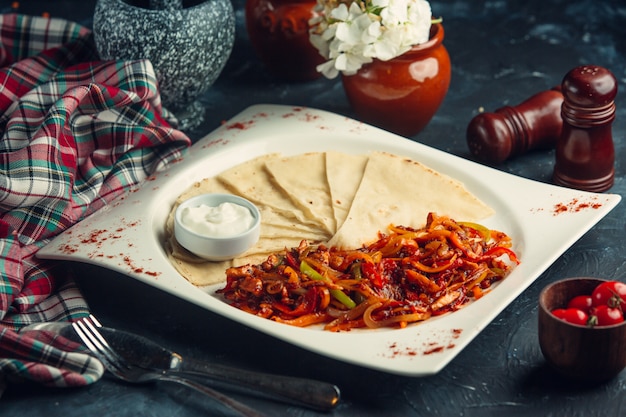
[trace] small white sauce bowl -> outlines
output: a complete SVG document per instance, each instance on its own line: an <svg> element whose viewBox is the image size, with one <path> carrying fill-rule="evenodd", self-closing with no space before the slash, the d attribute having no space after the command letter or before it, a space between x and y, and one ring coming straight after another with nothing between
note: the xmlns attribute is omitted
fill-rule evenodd
<svg viewBox="0 0 626 417"><path fill-rule="evenodd" d="M193 197L180 204L176 210L174 222L174 235L179 244L192 253L209 261L221 261L233 259L242 254L259 241L261 217L259 210L253 203L241 197L228 194L212 193L214 194L204 194ZM197 207L204 205L216 207L225 202L237 204L249 209L254 219L252 226L244 232L239 234L225 237L213 237L200 234L186 227L181 218L183 210L187 207Z"/></svg>

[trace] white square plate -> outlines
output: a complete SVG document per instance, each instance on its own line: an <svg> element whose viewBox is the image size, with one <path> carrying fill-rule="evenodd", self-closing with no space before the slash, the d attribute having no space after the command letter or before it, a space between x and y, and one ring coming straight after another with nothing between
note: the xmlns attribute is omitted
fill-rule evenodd
<svg viewBox="0 0 626 417"><path fill-rule="evenodd" d="M515 176L457 157L339 115L313 109L274 105L257 105L247 109L193 145L184 159L150 178L138 187L57 237L37 253L40 258L70 260L94 264L122 273L228 318L303 348L335 359L386 372L411 376L423 376L437 373L457 355L467 344L577 240L617 205L621 199L620 195L588 193L537 182ZM288 155L327 150L361 154L379 150L409 157L463 182L470 191L495 209L495 214L482 224L507 233L512 239L522 263L487 295L457 311L400 329L358 330L336 333L324 331L320 327L298 328L253 316L228 305L215 295L216 286L201 288L195 287L182 277L169 262L163 247L165 222L173 203L181 192L196 181L215 175L230 167L264 154L278 152Z"/></svg>

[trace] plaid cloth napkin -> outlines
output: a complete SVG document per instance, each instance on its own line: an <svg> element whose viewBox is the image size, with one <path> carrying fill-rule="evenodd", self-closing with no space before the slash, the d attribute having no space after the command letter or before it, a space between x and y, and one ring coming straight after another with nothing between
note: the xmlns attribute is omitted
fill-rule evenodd
<svg viewBox="0 0 626 417"><path fill-rule="evenodd" d="M177 120L161 106L155 73L147 60L116 62L99 62L89 28L62 19L0 14L0 360L0 395L6 382L30 380L57 387L86 385L96 381L104 374L101 364L82 352L75 343L43 331L17 331L28 324L47 321L71 321L89 314L89 309L72 276L71 263L41 260L36 257L37 251L53 237L102 207L151 174L178 159L191 142L185 134L173 128Z"/></svg>

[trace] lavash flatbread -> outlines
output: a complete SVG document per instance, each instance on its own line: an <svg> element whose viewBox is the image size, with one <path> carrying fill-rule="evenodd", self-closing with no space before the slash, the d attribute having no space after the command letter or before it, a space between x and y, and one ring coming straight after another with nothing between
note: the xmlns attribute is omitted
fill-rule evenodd
<svg viewBox="0 0 626 417"><path fill-rule="evenodd" d="M308 153L294 156L268 159L264 164L273 181L309 219L315 219L320 222L323 228L328 231L331 236L336 230L336 225L326 173L326 161L324 153Z"/></svg>
<svg viewBox="0 0 626 417"><path fill-rule="evenodd" d="M469 192L460 182L433 170L418 162L383 152L373 152L369 157L358 189L345 222L329 242L328 245L346 248L357 248L377 238L377 231L386 231L390 224L408 226L417 228L423 226L429 212L445 215L460 221L477 221L493 214L493 210Z"/></svg>
<svg viewBox="0 0 626 417"><path fill-rule="evenodd" d="M225 281L225 271L228 267L263 262L269 254L279 252L285 248L296 247L304 239L313 245L323 243L352 250L376 239L379 231L386 231L390 224L419 228L423 225L429 212L446 215L460 221L477 221L493 214L493 210L469 192L462 183L409 159L383 152L374 152L368 155L350 155L337 152L305 154L287 157L276 154L265 155L236 166L216 176L195 183L176 200L166 224L166 250L170 260L177 270L194 285L205 286ZM254 202L261 212L261 237L256 245L239 258L231 261L209 262L192 254L178 244L173 233L173 215L178 204L195 195L215 192L239 195Z"/></svg>
<svg viewBox="0 0 626 417"><path fill-rule="evenodd" d="M326 174L329 187L331 201L337 229L339 229L347 217L353 200L362 178L365 167L368 159L368 155L352 155L333 151L325 152L326 162Z"/></svg>
<svg viewBox="0 0 626 417"><path fill-rule="evenodd" d="M266 165L269 161L283 157L279 154L268 154L243 163L232 168L220 174L217 178L228 188L235 194L243 196L254 203L260 205L266 205L272 207L274 211L295 220L300 224L309 225L313 227L324 227L324 225L319 221L306 215L301 209L294 204L291 198L272 182L272 178L266 169Z"/></svg>

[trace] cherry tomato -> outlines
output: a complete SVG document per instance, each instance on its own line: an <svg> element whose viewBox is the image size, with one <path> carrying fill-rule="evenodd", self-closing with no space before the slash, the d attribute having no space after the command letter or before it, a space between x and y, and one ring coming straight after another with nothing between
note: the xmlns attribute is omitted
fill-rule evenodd
<svg viewBox="0 0 626 417"><path fill-rule="evenodd" d="M626 284L618 281L609 281L599 284L592 293L593 306L607 305L613 308L621 308L622 312L626 310Z"/></svg>
<svg viewBox="0 0 626 417"><path fill-rule="evenodd" d="M553 315L560 319L573 324L582 325L586 325L589 319L588 314L581 310L576 308L568 308L562 309L556 309L552 311Z"/></svg>
<svg viewBox="0 0 626 417"><path fill-rule="evenodd" d="M567 308L576 308L581 310L589 314L590 309L593 305L593 301L591 295L580 295L572 298L568 303Z"/></svg>
<svg viewBox="0 0 626 417"><path fill-rule="evenodd" d="M593 316L596 316L598 326L604 326L616 324L620 323L624 321L624 317L622 311L618 308L614 308L607 305L601 305L594 308Z"/></svg>

